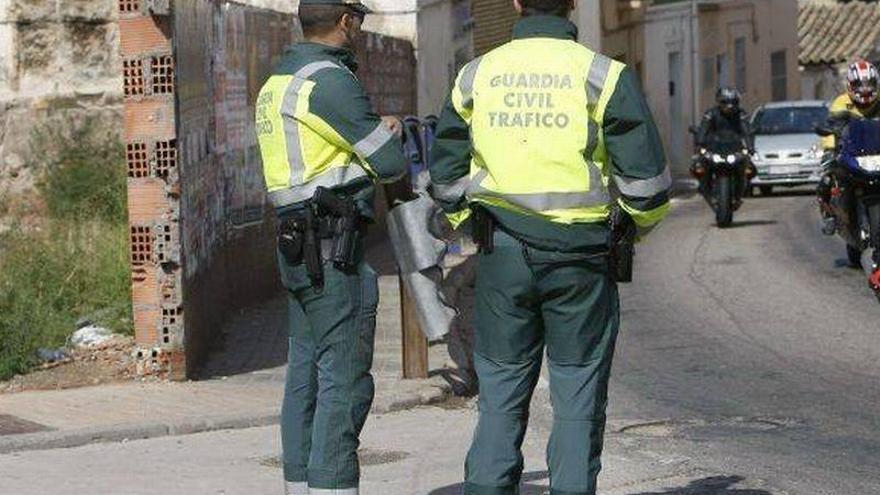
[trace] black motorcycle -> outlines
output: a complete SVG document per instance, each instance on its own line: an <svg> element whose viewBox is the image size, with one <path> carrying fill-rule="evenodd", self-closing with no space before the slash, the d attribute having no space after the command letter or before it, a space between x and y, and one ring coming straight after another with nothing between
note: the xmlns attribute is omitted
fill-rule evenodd
<svg viewBox="0 0 880 495"><path fill-rule="evenodd" d="M723 228L730 226L733 221L733 215L742 205L743 198L748 190L750 180L755 174L747 144L740 136L715 136L702 147L698 147L698 153L694 156L691 171L695 178L700 181L700 192L714 211L718 227ZM690 132L696 136L697 130L692 127Z"/></svg>
<svg viewBox="0 0 880 495"><path fill-rule="evenodd" d="M825 136L835 135L837 147L824 166L829 170L831 194L828 209L836 220L837 232L846 242L848 259L852 265L862 267L869 279L870 285L880 300L880 224L880 120L851 120L834 128L822 126L816 128L818 134Z"/></svg>

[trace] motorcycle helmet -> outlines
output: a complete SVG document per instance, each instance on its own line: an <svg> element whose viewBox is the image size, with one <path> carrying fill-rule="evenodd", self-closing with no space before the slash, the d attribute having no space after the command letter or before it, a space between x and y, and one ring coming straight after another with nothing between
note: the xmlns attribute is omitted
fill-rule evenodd
<svg viewBox="0 0 880 495"><path fill-rule="evenodd" d="M738 91L734 88L725 87L717 90L716 97L716 102L723 113L728 114L728 115L739 110L740 102L740 96Z"/></svg>
<svg viewBox="0 0 880 495"><path fill-rule="evenodd" d="M850 65L847 78L847 88L849 96L856 105L860 107L867 107L873 104L877 100L878 94L878 72L875 66L870 62L863 60L858 60Z"/></svg>

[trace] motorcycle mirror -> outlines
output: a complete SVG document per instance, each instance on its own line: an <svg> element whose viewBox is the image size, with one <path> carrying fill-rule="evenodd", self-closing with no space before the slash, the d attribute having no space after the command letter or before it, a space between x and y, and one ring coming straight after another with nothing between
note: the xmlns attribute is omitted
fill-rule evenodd
<svg viewBox="0 0 880 495"><path fill-rule="evenodd" d="M814 132L818 135L824 137L830 136L834 134L834 132L829 128L822 125L818 125L814 126Z"/></svg>

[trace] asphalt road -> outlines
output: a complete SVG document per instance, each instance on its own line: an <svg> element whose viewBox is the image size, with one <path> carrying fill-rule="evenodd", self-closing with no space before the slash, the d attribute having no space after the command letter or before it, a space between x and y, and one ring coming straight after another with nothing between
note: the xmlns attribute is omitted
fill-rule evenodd
<svg viewBox="0 0 880 495"><path fill-rule="evenodd" d="M678 475L693 470L692 482L665 493L746 494L880 494L880 305L872 294L861 271L846 266L843 242L820 234L813 196L806 191L785 196L749 198L730 229L716 229L710 209L700 198L679 201L675 213L638 253L636 283L622 289L624 322L613 378L610 445L613 451L623 455L651 452L669 459ZM762 488L741 491L712 483L724 479ZM550 415L545 410L536 414L536 426L546 430Z"/></svg>
<svg viewBox="0 0 880 495"><path fill-rule="evenodd" d="M672 217L638 251L636 283L623 288L624 323L615 363L601 495L880 495L880 307L859 271L846 267L843 243L820 235L811 194L748 199L731 229L717 230L709 208L699 199L680 200ZM273 427L0 456L0 494L34 495L43 493L161 495L281 493L277 428ZM432 407L370 418L364 435L365 461L362 490L365 495L458 495L463 461L476 416L473 402L445 408ZM543 495L548 483L543 451L551 421L546 381L542 381L533 403L532 426L525 443L526 472L522 494Z"/></svg>

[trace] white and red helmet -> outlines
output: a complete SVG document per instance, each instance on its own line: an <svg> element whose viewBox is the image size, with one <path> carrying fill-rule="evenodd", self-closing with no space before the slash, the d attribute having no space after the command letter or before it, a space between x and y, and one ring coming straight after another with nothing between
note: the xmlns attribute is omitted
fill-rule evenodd
<svg viewBox="0 0 880 495"><path fill-rule="evenodd" d="M863 107L869 106L877 100L879 83L878 82L878 72L875 66L871 63L865 60L858 60L850 65L847 78L848 84L848 92L851 98L856 105Z"/></svg>

